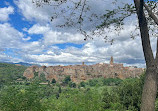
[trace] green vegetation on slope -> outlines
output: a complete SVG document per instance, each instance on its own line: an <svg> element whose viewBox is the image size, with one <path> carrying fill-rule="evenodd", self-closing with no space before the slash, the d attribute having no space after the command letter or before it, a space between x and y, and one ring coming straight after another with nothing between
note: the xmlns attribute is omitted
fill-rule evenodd
<svg viewBox="0 0 158 111"><path fill-rule="evenodd" d="M44 85L38 84L40 83L36 81L34 82L32 81L31 83L27 85L23 84L15 85L14 84L10 85L5 85L0 91L0 110L5 111L38 111L36 110L43 111L117 111L127 111L125 110L132 111L139 111L140 109L140 102L142 90L143 81L142 76L139 80L139 78L134 78L123 80L121 81L119 85L114 85L115 82L119 81L119 79L108 79L107 80L109 84L109 80L113 82L108 85L103 84L106 79L102 78L86 81L88 82L82 82L75 87L72 87L68 84L72 82L70 80L67 85L68 86L62 86L58 83L48 84L49 85ZM96 85L91 86L91 82L89 81L95 81Z"/></svg>
<svg viewBox="0 0 158 111"><path fill-rule="evenodd" d="M1 85L5 84L10 83L20 78L23 79L24 79L23 74L24 70L25 72L26 67L24 66L17 66L13 64L4 63L0 63L0 85Z"/></svg>

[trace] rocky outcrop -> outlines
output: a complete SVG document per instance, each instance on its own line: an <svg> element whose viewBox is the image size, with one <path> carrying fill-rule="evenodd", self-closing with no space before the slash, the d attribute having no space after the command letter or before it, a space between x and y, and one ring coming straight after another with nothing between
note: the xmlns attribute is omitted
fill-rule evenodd
<svg viewBox="0 0 158 111"><path fill-rule="evenodd" d="M36 66L30 66L32 67L28 67L24 72L23 76L24 76L29 79L33 78L34 77L34 73L37 72L38 67Z"/></svg>
<svg viewBox="0 0 158 111"><path fill-rule="evenodd" d="M143 73L144 69L142 68L128 67L124 67L123 64L119 64L113 63L113 57L109 64L101 63L103 64L88 65L82 64L82 65L64 66L48 66L50 67L43 66L39 67L35 66L32 66L26 69L23 75L27 78L30 79L34 77L34 73L38 73L38 77L39 76L42 74L44 74L46 79L50 81L54 78L56 81L60 81L64 79L66 75L70 75L72 81L77 83L83 81L95 78L103 77L106 78L118 78L123 79L131 77L138 77Z"/></svg>

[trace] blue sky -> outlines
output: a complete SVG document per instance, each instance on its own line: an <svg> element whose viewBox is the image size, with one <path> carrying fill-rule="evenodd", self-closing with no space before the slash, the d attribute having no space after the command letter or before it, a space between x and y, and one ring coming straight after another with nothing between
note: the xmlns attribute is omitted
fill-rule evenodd
<svg viewBox="0 0 158 111"><path fill-rule="evenodd" d="M54 12L53 6L44 5L43 7L36 7L32 2L32 0L0 0L0 62L24 62L37 64L44 65L61 65L80 64L84 62L88 64L93 64L103 62L108 63L111 56L115 57L114 58L115 62L119 63L123 63L126 65L132 65L140 67L145 67L144 60L142 51L141 42L139 37L136 37L133 41L130 37L130 32L134 31L137 20L135 15L128 19L118 38L115 33L116 32L105 33L116 40L113 45L106 43L103 37L94 37L94 40L89 39L86 41L84 41L84 36L80 33L76 31L76 28L58 28L55 26L65 21L61 16L52 22L49 20ZM110 0L105 0L106 4L103 4L102 0L97 1L93 0L89 4L92 8L93 12L100 13L104 12L103 8L111 9L114 8ZM153 52L155 49L155 42L154 44L155 39L152 39ZM89 27L87 30L90 29L89 24L85 22L85 28ZM138 31L135 32L139 33Z"/></svg>

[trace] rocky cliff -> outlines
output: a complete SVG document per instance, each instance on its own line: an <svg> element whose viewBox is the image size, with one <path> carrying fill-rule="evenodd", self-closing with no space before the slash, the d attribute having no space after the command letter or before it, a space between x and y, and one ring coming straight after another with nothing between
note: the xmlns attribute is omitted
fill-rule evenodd
<svg viewBox="0 0 158 111"><path fill-rule="evenodd" d="M103 77L106 78L118 78L123 79L131 77L138 77L143 73L144 69L142 68L128 67L124 67L123 64L119 64L113 63L113 59L111 62L110 60L110 64L104 64L106 63L91 65L87 65L81 64L83 65L63 66L48 66L50 67L43 66L39 67L37 66L32 66L26 69L23 75L27 78L29 79L33 78L37 72L39 77L42 74L44 74L46 79L50 81L54 78L56 81L60 81L64 79L66 75L70 75L72 81L77 83L83 81L95 78Z"/></svg>

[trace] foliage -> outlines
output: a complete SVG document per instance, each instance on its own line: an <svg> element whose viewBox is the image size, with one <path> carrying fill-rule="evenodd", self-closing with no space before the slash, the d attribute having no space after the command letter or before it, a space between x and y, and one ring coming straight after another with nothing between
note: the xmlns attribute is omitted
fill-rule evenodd
<svg viewBox="0 0 158 111"><path fill-rule="evenodd" d="M140 80L138 79L128 79L130 80L125 80L121 85L118 90L120 91L118 91L120 98L120 99L122 102L122 104L124 104L126 108L130 108L132 106L136 109L138 110L140 107L141 98L142 90L142 84Z"/></svg>
<svg viewBox="0 0 158 111"><path fill-rule="evenodd" d="M13 64L1 63L0 64L0 86L4 85L5 84L11 83L12 82L16 82L17 79L22 78L20 79L25 79L23 76L23 72L25 71L26 67L24 66L17 66Z"/></svg>
<svg viewBox="0 0 158 111"><path fill-rule="evenodd" d="M140 102L141 96L144 77L144 76L137 78L121 80L117 78L99 78L90 80L86 82L82 81L79 85L72 82L70 76L66 76L62 83L67 84L63 86L62 87L60 83L56 83L55 85L44 85L38 84L42 81L40 80L42 79L37 76L31 82L30 80L28 85L27 83L29 82L24 82L24 84L14 84L15 82L11 84L5 84L0 90L0 111L38 111L36 110L43 111L97 111L110 111L114 110L123 111L127 110L131 111L135 111L140 110ZM83 88L75 88L78 85ZM156 109L158 109L157 106L157 100L156 103Z"/></svg>
<svg viewBox="0 0 158 111"><path fill-rule="evenodd" d="M0 96L0 109L3 111L43 111L44 107L43 108L40 102L40 98L39 98L37 93L32 90L34 89L30 88L26 89L15 87L17 86L8 86L10 87L6 87L1 91Z"/></svg>
<svg viewBox="0 0 158 111"><path fill-rule="evenodd" d="M80 83L80 87L85 87L86 83L83 81L81 82Z"/></svg>
<svg viewBox="0 0 158 111"><path fill-rule="evenodd" d="M34 77L37 77L38 76L38 72L35 72L34 75Z"/></svg>
<svg viewBox="0 0 158 111"><path fill-rule="evenodd" d="M140 110L140 106L142 90L143 86L143 80L144 76L143 75L140 79L136 78L127 79L122 82L118 87L113 88L113 89L108 91L106 88L103 92L103 99L102 99L104 103L104 109L110 109L115 110L113 109L117 108L121 110L125 110L136 111Z"/></svg>
<svg viewBox="0 0 158 111"><path fill-rule="evenodd" d="M66 76L63 81L63 84L68 84L71 80L70 76Z"/></svg>
<svg viewBox="0 0 158 111"><path fill-rule="evenodd" d="M47 81L44 73L41 73L40 76L40 78L39 78L41 82L46 82Z"/></svg>
<svg viewBox="0 0 158 111"><path fill-rule="evenodd" d="M59 86L59 88L58 92L61 93L62 91L61 86Z"/></svg>
<svg viewBox="0 0 158 111"><path fill-rule="evenodd" d="M92 90L85 91L85 90L80 91L77 89L68 89L66 90L62 93L61 93L59 98L57 100L53 98L51 98L47 99L46 103L44 104L47 104L48 107L49 105L49 109L54 109L56 111L102 111L102 107L100 107L102 104L100 96L101 97L95 90L90 91Z"/></svg>
<svg viewBox="0 0 158 111"><path fill-rule="evenodd" d="M99 82L98 81L97 79L91 79L93 80L89 80L89 85L92 86L97 86L95 85Z"/></svg>
<svg viewBox="0 0 158 111"><path fill-rule="evenodd" d="M52 84L56 83L56 81L53 77L52 82Z"/></svg>
<svg viewBox="0 0 158 111"><path fill-rule="evenodd" d="M81 82L79 86L83 87L88 86L92 87L95 86L99 87L102 86L118 86L119 85L124 81L118 78L98 78L96 79L92 79L87 82Z"/></svg>
<svg viewBox="0 0 158 111"><path fill-rule="evenodd" d="M113 86L118 85L124 80L122 80L118 78L106 78L108 79L103 79L103 85L109 85L107 86L115 85Z"/></svg>
<svg viewBox="0 0 158 111"><path fill-rule="evenodd" d="M69 87L74 88L76 88L76 83L72 82L69 82Z"/></svg>

